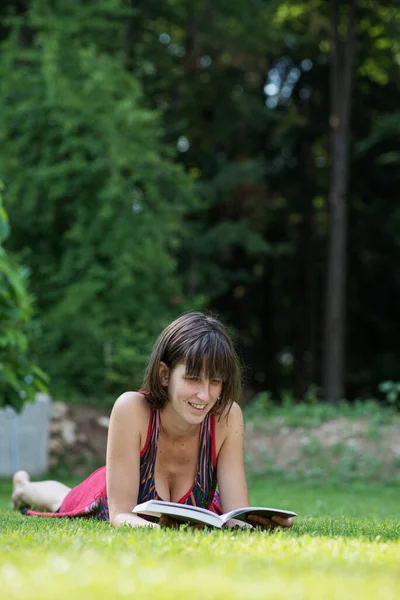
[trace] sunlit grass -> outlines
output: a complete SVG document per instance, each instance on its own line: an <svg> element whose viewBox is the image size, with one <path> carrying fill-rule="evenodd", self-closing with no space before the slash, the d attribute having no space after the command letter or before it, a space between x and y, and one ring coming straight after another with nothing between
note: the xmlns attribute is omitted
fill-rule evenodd
<svg viewBox="0 0 400 600"><path fill-rule="evenodd" d="M395 489L359 486L343 489L315 488L271 480L267 482L253 482L251 486L251 502L292 508L301 514L292 531L272 534L261 532L142 530L114 530L106 522L26 518L8 509L9 484L0 486L0 598L50 599L134 597L147 599L212 598L275 598L374 599L380 597L391 600L397 598L400 584L400 524Z"/></svg>

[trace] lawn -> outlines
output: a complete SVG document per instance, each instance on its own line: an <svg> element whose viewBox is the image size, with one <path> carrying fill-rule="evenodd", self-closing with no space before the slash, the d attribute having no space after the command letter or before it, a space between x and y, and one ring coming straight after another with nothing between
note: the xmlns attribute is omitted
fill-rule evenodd
<svg viewBox="0 0 400 600"><path fill-rule="evenodd" d="M27 518L11 511L8 498L9 484L0 484L0 598L13 598L61 600L73 598L97 599L134 596L141 599L192 598L197 599L244 598L309 599L397 599L400 587L400 529L398 491L395 487L378 487L353 484L342 487L312 487L304 483L284 483L274 478L267 482L253 481L250 486L252 503L274 505L295 510L300 514L292 531L272 534L261 532L141 530L114 530L107 523L78 520L59 520Z"/></svg>

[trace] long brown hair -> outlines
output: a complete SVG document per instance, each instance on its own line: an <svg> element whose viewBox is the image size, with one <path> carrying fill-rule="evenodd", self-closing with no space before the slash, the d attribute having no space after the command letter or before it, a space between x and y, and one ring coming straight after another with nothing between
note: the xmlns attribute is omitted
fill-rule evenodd
<svg viewBox="0 0 400 600"><path fill-rule="evenodd" d="M160 362L164 362L171 370L179 363L185 363L187 376L198 376L205 371L204 375L211 379L218 378L222 379L222 389L219 399L210 413L220 416L228 412L233 402L238 400L241 392L241 375L240 362L231 338L222 323L214 317L198 312L193 312L182 315L174 321L161 333L154 346L143 381L142 388L148 392L148 401L151 406L161 409L168 403L168 392L166 387L161 384L159 373Z"/></svg>

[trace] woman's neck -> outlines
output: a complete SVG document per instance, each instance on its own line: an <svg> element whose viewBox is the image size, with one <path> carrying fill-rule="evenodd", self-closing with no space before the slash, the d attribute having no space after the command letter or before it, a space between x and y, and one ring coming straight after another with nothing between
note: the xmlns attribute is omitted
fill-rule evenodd
<svg viewBox="0 0 400 600"><path fill-rule="evenodd" d="M198 436L201 424L192 424L185 422L169 403L167 406L160 411L160 426L162 433L173 441L176 440L182 440L182 438L189 438Z"/></svg>

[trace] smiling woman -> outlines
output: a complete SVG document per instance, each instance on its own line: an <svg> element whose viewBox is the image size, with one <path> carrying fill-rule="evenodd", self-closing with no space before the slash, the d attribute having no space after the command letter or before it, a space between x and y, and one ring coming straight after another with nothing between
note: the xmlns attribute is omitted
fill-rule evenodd
<svg viewBox="0 0 400 600"><path fill-rule="evenodd" d="M225 329L218 320L200 313L190 313L182 316L167 327L162 333L155 344L144 379L143 387L151 392L151 403L157 408L163 409L171 398L171 391L166 384L167 379L160 377L160 365L164 364L169 370L173 370L178 364L185 365L185 378L198 384L201 379L206 379L214 384L218 382L222 383L220 392L221 396L213 410L213 414L220 416L229 409L233 402L239 398L241 385L240 364L233 344Z"/></svg>
<svg viewBox="0 0 400 600"><path fill-rule="evenodd" d="M72 490L56 481L31 482L28 473L20 471L14 475L13 504L27 515L66 517L86 516L109 520L113 526L158 526L132 511L137 504L153 499L177 502L209 509L219 514L249 505L244 468L243 429L242 413L236 401L240 393L240 364L233 344L223 325L215 318L199 313L189 313L180 317L166 328L155 343L141 389L137 392L126 392L117 399L111 414L107 448L106 466L99 469ZM273 529L277 525L291 527L292 521L274 517L274 522L267 519L261 524ZM31 510L32 505L45 512Z"/></svg>

